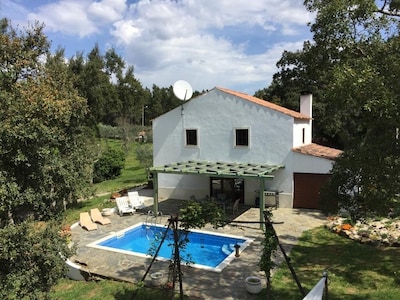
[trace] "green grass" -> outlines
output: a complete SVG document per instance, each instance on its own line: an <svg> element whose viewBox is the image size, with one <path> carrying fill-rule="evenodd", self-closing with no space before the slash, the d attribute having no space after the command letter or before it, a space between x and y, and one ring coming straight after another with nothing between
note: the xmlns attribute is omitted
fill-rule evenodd
<svg viewBox="0 0 400 300"><path fill-rule="evenodd" d="M307 293L320 279L323 271L327 270L329 279L329 300L342 299L356 300L363 299L400 299L400 273L398 269L400 262L400 248L379 248L358 243L335 234L322 227L304 232L299 241L290 254L292 264L299 279ZM300 299L301 295L287 265L284 263L274 275L272 284L273 288L273 299Z"/></svg>
<svg viewBox="0 0 400 300"><path fill-rule="evenodd" d="M145 169L141 166L139 162L136 158L135 152L135 148L138 144L136 142L130 143L127 147L127 152L125 164L120 176L115 179L106 181L96 184L93 186L96 194L100 194L109 193L121 190L130 188L136 186L147 183L147 178ZM107 142L103 142L103 147L109 146L110 147L115 147L122 148L123 146L120 140L108 140Z"/></svg>
<svg viewBox="0 0 400 300"><path fill-rule="evenodd" d="M79 220L79 214L82 212L88 211L92 208L97 208L101 209L114 206L114 204L110 204L109 200L112 193L127 189L147 183L147 179L146 172L136 158L135 152L135 148L138 144L136 142L129 144L125 162L125 165L121 172L121 175L115 179L102 182L93 185L94 194L97 194L98 196L79 202L68 209L64 220L64 224L71 225ZM117 147L122 148L122 144L121 141L115 140L109 140L106 142L102 140L102 147Z"/></svg>
<svg viewBox="0 0 400 300"><path fill-rule="evenodd" d="M63 279L51 290L50 299L59 300L84 300L88 299L95 300L130 300L136 288L134 284L108 280L105 280L97 282L91 281L92 282L72 281L67 279ZM171 299L170 295L164 290L157 288L143 288L138 290L135 300ZM174 299L179 299L176 294ZM188 299L186 296L184 299Z"/></svg>
<svg viewBox="0 0 400 300"><path fill-rule="evenodd" d="M79 220L79 216L81 212L87 212L91 210L89 209L95 208L99 208L99 210L102 210L103 208L116 206L115 205L110 203L110 194L107 194L107 195L96 197L83 201L81 201L76 204L72 207L67 209L64 219L63 223L66 225L71 225Z"/></svg>

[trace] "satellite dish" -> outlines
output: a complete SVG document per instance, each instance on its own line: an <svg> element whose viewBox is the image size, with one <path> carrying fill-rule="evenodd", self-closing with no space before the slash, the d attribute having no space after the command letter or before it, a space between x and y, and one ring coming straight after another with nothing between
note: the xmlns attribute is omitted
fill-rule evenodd
<svg viewBox="0 0 400 300"><path fill-rule="evenodd" d="M173 88L174 95L179 99L183 101L189 100L191 98L193 94L193 90L190 84L187 82L183 80L179 80L174 83Z"/></svg>

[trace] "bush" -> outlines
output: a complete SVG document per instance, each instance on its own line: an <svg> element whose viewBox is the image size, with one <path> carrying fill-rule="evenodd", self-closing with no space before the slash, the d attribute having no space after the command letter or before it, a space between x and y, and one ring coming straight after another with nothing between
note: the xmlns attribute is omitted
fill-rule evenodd
<svg viewBox="0 0 400 300"><path fill-rule="evenodd" d="M107 139L122 139L124 135L123 130L121 127L114 127L109 125L105 125L100 123L98 126L100 137Z"/></svg>
<svg viewBox="0 0 400 300"><path fill-rule="evenodd" d="M99 160L95 163L94 168L93 182L98 183L107 180L114 179L120 175L125 163L125 153L121 150L110 148L105 152Z"/></svg>
<svg viewBox="0 0 400 300"><path fill-rule="evenodd" d="M66 239L63 235L59 233L59 226L55 223L50 223L26 221L17 225L9 225L0 229L0 297L3 299L47 299L51 287L57 283L57 281L65 275L67 270L65 262L61 255L68 257L71 253L67 246Z"/></svg>

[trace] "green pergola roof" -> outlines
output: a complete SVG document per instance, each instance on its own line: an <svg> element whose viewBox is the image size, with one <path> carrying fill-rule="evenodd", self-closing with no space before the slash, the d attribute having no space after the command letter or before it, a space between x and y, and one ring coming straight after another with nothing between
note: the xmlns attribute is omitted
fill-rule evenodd
<svg viewBox="0 0 400 300"><path fill-rule="evenodd" d="M188 161L184 162L181 162L169 164L162 166L149 168L151 173L162 173L188 175L205 175L219 177L253 178L264 178L271 179L274 177L271 173L279 169L284 168L284 165L276 165L253 163L218 162L198 161Z"/></svg>

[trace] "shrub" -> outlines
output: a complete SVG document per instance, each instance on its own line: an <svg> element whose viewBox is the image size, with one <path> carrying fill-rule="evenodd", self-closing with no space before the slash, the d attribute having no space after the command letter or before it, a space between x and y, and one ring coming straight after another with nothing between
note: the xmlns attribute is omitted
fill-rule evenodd
<svg viewBox="0 0 400 300"><path fill-rule="evenodd" d="M66 274L66 264L61 254L67 257L71 254L66 244L66 237L61 235L58 231L60 229L56 223L50 223L26 221L17 225L9 225L0 229L0 297L3 299L47 299L51 287L56 284L58 280Z"/></svg>
<svg viewBox="0 0 400 300"><path fill-rule="evenodd" d="M102 157L95 163L94 170L93 179L94 183L102 182L103 181L113 179L120 175L125 163L125 153L121 150L111 148L107 150L107 151L103 153Z"/></svg>
<svg viewBox="0 0 400 300"><path fill-rule="evenodd" d="M109 125L105 125L100 123L98 126L100 136L103 138L108 139L121 139L123 136L123 129L119 127L114 127Z"/></svg>

